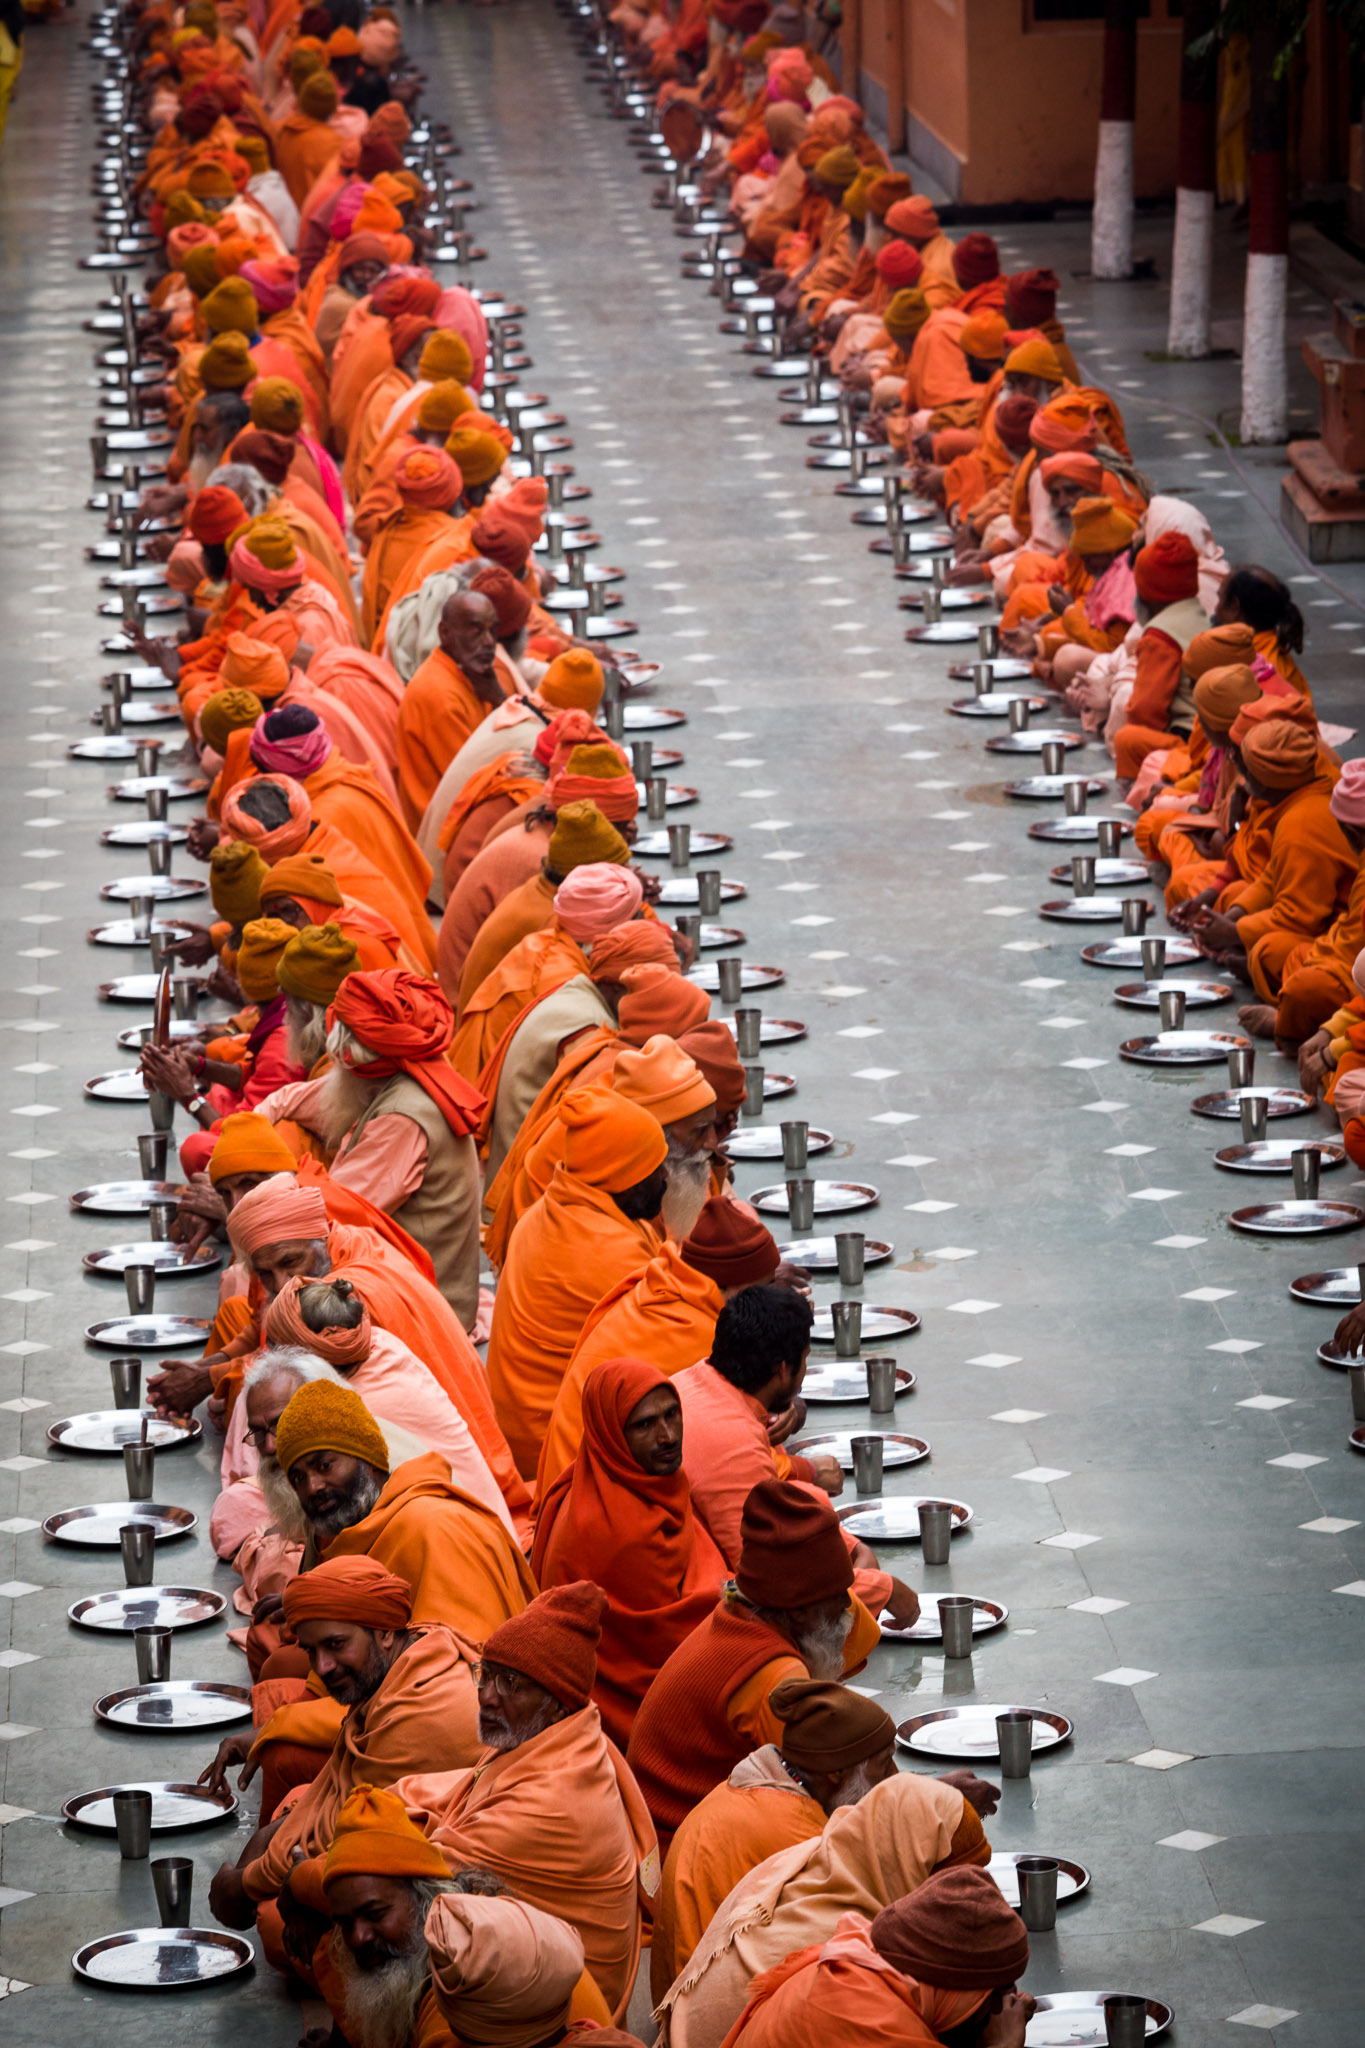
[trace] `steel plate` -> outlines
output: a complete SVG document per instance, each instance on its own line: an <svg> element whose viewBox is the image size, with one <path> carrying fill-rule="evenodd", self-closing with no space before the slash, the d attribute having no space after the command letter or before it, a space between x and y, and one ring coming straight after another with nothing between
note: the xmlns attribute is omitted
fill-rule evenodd
<svg viewBox="0 0 1365 2048"><path fill-rule="evenodd" d="M785 971L777 967L744 962L741 969L741 988L743 992L777 986L785 981ZM718 993L720 984L719 966L715 963L701 963L688 970L687 978L700 988L712 994Z"/></svg>
<svg viewBox="0 0 1365 2048"><path fill-rule="evenodd" d="M1361 1299L1358 1267L1354 1265L1346 1268L1329 1269L1300 1276L1291 1282L1289 1290L1291 1297L1305 1302L1337 1309L1359 1306Z"/></svg>
<svg viewBox="0 0 1365 2048"><path fill-rule="evenodd" d="M737 1129L724 1141L721 1150L732 1159L766 1160L779 1159L783 1156L782 1130L780 1125L756 1125ZM816 1127L808 1127L806 1145L808 1155L818 1155L829 1149L833 1143L832 1133Z"/></svg>
<svg viewBox="0 0 1365 2048"><path fill-rule="evenodd" d="M627 702L623 711L623 725L627 734L642 734L662 730L674 729L687 723L687 715L680 710L643 704L632 704Z"/></svg>
<svg viewBox="0 0 1365 2048"><path fill-rule="evenodd" d="M812 1273L837 1272L837 1257L834 1236L809 1236L779 1244L779 1252L783 1259ZM895 1251L892 1244L872 1238L864 1238L864 1266L879 1265L889 1260Z"/></svg>
<svg viewBox="0 0 1365 2048"><path fill-rule="evenodd" d="M162 1732L187 1728L197 1730L234 1723L251 1717L251 1688L216 1681L183 1679L153 1682L106 1694L94 1703L95 1718L115 1726L140 1732Z"/></svg>
<svg viewBox="0 0 1365 2048"><path fill-rule="evenodd" d="M970 1505L936 1496L897 1495L871 1497L836 1508L836 1518L856 1537L870 1543L881 1541L920 1541L918 1511L919 1505L948 1505L952 1511L952 1534L957 1534L972 1522L974 1512Z"/></svg>
<svg viewBox="0 0 1365 2048"><path fill-rule="evenodd" d="M1103 1998L1117 1994L1109 1990L1037 1995L1037 2009L1024 2034L1025 2048L1106 2048L1107 2030L1103 2009ZM1174 2016L1171 2008L1158 2000L1147 2000L1146 2039L1153 2039L1169 2027Z"/></svg>
<svg viewBox="0 0 1365 2048"><path fill-rule="evenodd" d="M189 1191L184 1184L160 1181L132 1180L98 1184L69 1196L69 1206L73 1211L118 1215L131 1215L145 1212L154 1202L178 1200Z"/></svg>
<svg viewBox="0 0 1365 2048"><path fill-rule="evenodd" d="M1081 949L1080 958L1086 964L1107 969L1140 970L1142 965L1141 940L1135 937L1125 937L1111 941L1095 943ZM1190 940L1166 936L1166 966L1181 967L1201 962L1204 957Z"/></svg>
<svg viewBox="0 0 1365 2048"><path fill-rule="evenodd" d="M168 1034L171 1039L185 1041L206 1036L206 1020L198 1019L173 1019L168 1020ZM135 1052L139 1051L143 1042L140 1032L146 1027L132 1026L119 1033L116 1041L122 1049ZM211 1029L207 1035L214 1035Z"/></svg>
<svg viewBox="0 0 1365 2048"><path fill-rule="evenodd" d="M668 783L665 790L665 806L669 809L692 805L700 801L700 792L696 787ZM643 784L637 781L636 788L639 807L643 810L646 804L646 792Z"/></svg>
<svg viewBox="0 0 1365 2048"><path fill-rule="evenodd" d="M1123 914L1121 900L1114 897L1085 895L1051 900L1040 905L1038 913L1044 920L1071 923L1121 922Z"/></svg>
<svg viewBox="0 0 1365 2048"><path fill-rule="evenodd" d="M187 1258L184 1245L162 1240L147 1240L116 1245L91 1251L82 1258L82 1270L105 1276L120 1277L129 1266L154 1265L158 1280L184 1277L215 1270L222 1264L222 1252L210 1245L204 1245Z"/></svg>
<svg viewBox="0 0 1365 2048"><path fill-rule="evenodd" d="M935 624L915 626L907 630L904 637L908 642L933 645L961 645L977 642L977 627L965 620L955 621L942 620Z"/></svg>
<svg viewBox="0 0 1365 2048"><path fill-rule="evenodd" d="M819 1216L853 1212L873 1206L879 1202L879 1191L869 1184L816 1179L814 1183L814 1211ZM746 1199L763 1214L789 1215L789 1196L786 1184L758 1189Z"/></svg>
<svg viewBox="0 0 1365 2048"><path fill-rule="evenodd" d="M47 1441L56 1448L73 1453L119 1456L124 1445L145 1442L159 1451L191 1446L202 1438L202 1426L195 1417L181 1422L133 1409L83 1412L52 1423L46 1431Z"/></svg>
<svg viewBox="0 0 1365 2048"><path fill-rule="evenodd" d="M96 993L101 1001L147 1004L154 1003L162 979L159 974L147 972L120 977L98 986ZM192 984L203 990L206 985L189 971L173 972L172 985Z"/></svg>
<svg viewBox="0 0 1365 2048"><path fill-rule="evenodd" d="M191 878L180 878L149 874L119 878L100 887L100 895L103 900L126 902L140 896L147 896L156 901L180 900L201 896L207 892L207 882Z"/></svg>
<svg viewBox="0 0 1365 2048"><path fill-rule="evenodd" d="M1073 844L1097 841L1099 823L1118 824L1121 840L1131 838L1133 830L1132 824L1102 813L1085 813L1079 816L1068 815L1060 818L1037 821L1027 828L1027 836L1032 840Z"/></svg>
<svg viewBox="0 0 1365 2048"><path fill-rule="evenodd" d="M983 591L949 587L942 587L938 593L942 612L967 612L982 609L995 603L993 595ZM912 589L898 596L897 609L915 611L922 610L924 605L924 589ZM927 588L932 575L926 568L923 572L907 571L897 572L901 580L920 580L921 575Z"/></svg>
<svg viewBox="0 0 1365 2048"><path fill-rule="evenodd" d="M765 1102L786 1097L795 1093L797 1089L796 1077L765 1069L764 1076L763 1098Z"/></svg>
<svg viewBox="0 0 1365 2048"><path fill-rule="evenodd" d="M994 1880L1008 1904L1017 1909L1020 1902L1017 1866L1020 1856L1047 1852L1010 1852L994 1851L986 1868L987 1874ZM1059 1907L1074 1900L1090 1887L1090 1873L1086 1867L1069 1859L1055 1858L1058 1864L1057 1903Z"/></svg>
<svg viewBox="0 0 1365 2048"><path fill-rule="evenodd" d="M119 801L143 803L149 790L164 790L169 801L192 800L207 794L210 784L205 778L187 778L169 775L130 776L123 781L110 786L107 793L112 799Z"/></svg>
<svg viewBox="0 0 1365 2048"><path fill-rule="evenodd" d="M1337 1343L1334 1337L1327 1340L1318 1347L1316 1356L1320 1363L1339 1371L1345 1371L1365 1361L1365 1354L1345 1352Z"/></svg>
<svg viewBox="0 0 1365 2048"><path fill-rule="evenodd" d="M116 734L82 739L68 744L65 750L66 758L74 760L113 761L135 759L139 743L129 735ZM162 744L154 740L147 744Z"/></svg>
<svg viewBox="0 0 1365 2048"><path fill-rule="evenodd" d="M1240 1104L1243 1099L1265 1099L1268 1119L1291 1117L1306 1113L1316 1107L1315 1099L1300 1090L1282 1087L1253 1085L1234 1089L1223 1090L1196 1098L1189 1104L1193 1113L1205 1118L1237 1122L1240 1117Z"/></svg>
<svg viewBox="0 0 1365 2048"><path fill-rule="evenodd" d="M807 1031L805 1024L796 1020L770 1018L765 1015L762 1019L760 1029L760 1043L764 1045L794 1042L805 1038ZM733 1015L717 1020L734 1035L737 1029Z"/></svg>
<svg viewBox="0 0 1365 2048"><path fill-rule="evenodd" d="M44 1535L53 1540L78 1545L119 1548L121 1528L131 1521L152 1525L155 1542L174 1540L192 1534L199 1518L189 1509L153 1502L124 1500L89 1504L62 1511L47 1518L42 1525Z"/></svg>
<svg viewBox="0 0 1365 2048"><path fill-rule="evenodd" d="M1161 991L1178 991L1185 995L1186 1010L1213 1007L1230 1000L1235 992L1230 985L1217 982L1172 979L1121 985L1113 991L1115 1002L1125 1007L1150 1011L1159 1010Z"/></svg>
<svg viewBox="0 0 1365 2048"><path fill-rule="evenodd" d="M83 1092L89 1098L145 1105L150 1094L140 1068L124 1068L94 1077L85 1083Z"/></svg>
<svg viewBox="0 0 1365 2048"><path fill-rule="evenodd" d="M1032 665L1030 661L1015 656L996 656L988 659L993 681L1009 680L1026 681L1032 678ZM959 663L949 666L947 673L949 680L957 682L971 682L973 678L972 664Z"/></svg>
<svg viewBox="0 0 1365 2048"><path fill-rule="evenodd" d="M1287 1138L1266 1139L1248 1144L1238 1144L1215 1151L1213 1163L1227 1171L1249 1174L1287 1174L1291 1172L1293 1154L1302 1149L1312 1149L1318 1154L1321 1170L1332 1170L1344 1164L1347 1156L1342 1145L1306 1137L1302 1140Z"/></svg>
<svg viewBox="0 0 1365 2048"><path fill-rule="evenodd" d="M190 928L183 924L155 918L149 921L147 930L141 932L133 919L115 920L86 932L87 941L93 944L125 948L136 948L148 945L151 931L168 940L178 940L190 936Z"/></svg>
<svg viewBox="0 0 1365 2048"><path fill-rule="evenodd" d="M140 1316L126 1315L97 1322L84 1330L85 1339L99 1348L123 1352L133 1350L201 1350L211 1326L211 1319L159 1313Z"/></svg>
<svg viewBox="0 0 1365 2048"><path fill-rule="evenodd" d="M1150 884L1151 874L1146 862L1115 858L1095 859L1095 887L1133 886L1144 887ZM1071 880L1071 869L1069 863L1063 863L1049 870L1049 879L1055 883L1065 884Z"/></svg>
<svg viewBox="0 0 1365 2048"><path fill-rule="evenodd" d="M1059 743L1068 751L1080 749L1088 743L1088 736L1064 728L1040 727L998 735L985 741L985 750L996 754L1039 754L1045 744Z"/></svg>
<svg viewBox="0 0 1365 2048"><path fill-rule="evenodd" d="M1179 1030L1138 1037L1122 1042L1118 1049L1121 1058L1132 1063L1159 1065L1217 1064L1225 1061L1228 1050L1235 1048L1249 1048L1252 1041L1236 1033L1190 1030Z"/></svg>
<svg viewBox="0 0 1365 2048"><path fill-rule="evenodd" d="M728 834L693 830L690 835L689 850L691 858L722 854L733 849L734 839ZM641 834L631 846L632 856L668 858L671 851L667 828Z"/></svg>
<svg viewBox="0 0 1365 2048"><path fill-rule="evenodd" d="M921 1612L916 1622L908 1629L896 1627L883 1616L878 1618L883 1640L904 1643L942 1643L943 1634L938 1612L939 1593L920 1592ZM974 1600L972 1627L973 1636L985 1634L1003 1626L1010 1610L1002 1603L972 1596Z"/></svg>
<svg viewBox="0 0 1365 2048"><path fill-rule="evenodd" d="M141 1928L108 1935L83 1946L72 1956L72 1968L77 1977L109 1989L142 1992L178 1991L222 1982L254 1968L255 1952L245 1937L216 1929Z"/></svg>
<svg viewBox="0 0 1365 2048"><path fill-rule="evenodd" d="M688 907L697 905L699 899L697 879L694 875L667 878L663 881L656 901L667 906ZM747 896L747 887L743 883L722 878L720 892L722 901L735 901Z"/></svg>
<svg viewBox="0 0 1365 2048"><path fill-rule="evenodd" d="M129 1633L142 1626L163 1626L175 1630L204 1626L221 1618L227 1607L227 1598L217 1591L163 1584L151 1584L83 1597L67 1609L68 1620L78 1627L108 1633Z"/></svg>
<svg viewBox="0 0 1365 2048"><path fill-rule="evenodd" d="M1048 709L1049 698L1030 694L1022 690L997 691L950 701L945 708L947 713L963 717L996 719L1008 716L1010 704L1018 699L1027 702L1032 713Z"/></svg>
<svg viewBox="0 0 1365 2048"><path fill-rule="evenodd" d="M1244 1234L1272 1236L1315 1236L1347 1232L1365 1226L1365 1209L1339 1200L1291 1200L1253 1205L1230 1213L1227 1219L1232 1228Z"/></svg>
<svg viewBox="0 0 1365 2048"><path fill-rule="evenodd" d="M176 703L135 701L127 701L121 707L121 722L125 730L130 726L147 726L180 722L183 716L180 706ZM101 724L100 713L91 713L91 724Z"/></svg>
<svg viewBox="0 0 1365 2048"><path fill-rule="evenodd" d="M642 692L652 685L662 670L663 664L655 661L634 659L628 654L624 654L616 661L616 673L629 690ZM678 722L685 722L685 713L669 710L657 714Z"/></svg>
<svg viewBox="0 0 1365 2048"><path fill-rule="evenodd" d="M115 1831L113 1796L116 1791L137 1790L152 1793L151 1832L182 1832L231 1818L237 1809L237 1799L231 1791L213 1792L207 1787L184 1781L127 1781L79 1794L66 1801L61 1808L62 1818L73 1826L112 1835Z"/></svg>
<svg viewBox="0 0 1365 2048"><path fill-rule="evenodd" d="M1050 801L1063 799L1067 784L1081 778L1064 774L1041 774L1004 785L1004 794L1011 799L1026 801ZM1108 792L1108 783L1093 777L1086 777L1087 796L1102 796Z"/></svg>
<svg viewBox="0 0 1365 2048"><path fill-rule="evenodd" d="M99 834L99 844L108 847L146 847L154 843L168 842L174 845L183 844L188 836L188 828L163 821L146 820L109 827Z"/></svg>
<svg viewBox="0 0 1365 2048"><path fill-rule="evenodd" d="M897 1746L918 1755L970 1761L998 1760L999 1750L995 1718L1002 1713L1018 1709L1019 1702L992 1704L974 1702L967 1706L946 1708L913 1717L901 1724L896 1733ZM1039 1709L1027 1709L1034 1714L1032 1749L1035 1755L1051 1751L1070 1739L1074 1725L1063 1715Z"/></svg>
<svg viewBox="0 0 1365 2048"><path fill-rule="evenodd" d="M699 935L701 951L713 951L746 944L747 934L738 928L715 924L703 923Z"/></svg>
<svg viewBox="0 0 1365 2048"><path fill-rule="evenodd" d="M852 1367L852 1362L839 1362L808 1368L801 1389L801 1396L807 1404L828 1405L866 1404L868 1399L866 1370ZM916 1385L916 1375L906 1367L897 1366L895 1374L895 1392L897 1398L912 1393Z"/></svg>
<svg viewBox="0 0 1365 2048"><path fill-rule="evenodd" d="M915 1312L899 1307L864 1305L861 1321L861 1337L864 1342L874 1339L889 1340L912 1334L920 1328L921 1319ZM834 1340L832 1317L829 1306L816 1308L810 1334L813 1343L832 1344Z"/></svg>
<svg viewBox="0 0 1365 2048"><path fill-rule="evenodd" d="M931 1448L926 1440L912 1435L869 1428L855 1432L831 1432L790 1439L791 1452L805 1455L834 1457L846 1472L854 1469L852 1436L877 1436L882 1440L884 1469L904 1467L929 1457Z"/></svg>

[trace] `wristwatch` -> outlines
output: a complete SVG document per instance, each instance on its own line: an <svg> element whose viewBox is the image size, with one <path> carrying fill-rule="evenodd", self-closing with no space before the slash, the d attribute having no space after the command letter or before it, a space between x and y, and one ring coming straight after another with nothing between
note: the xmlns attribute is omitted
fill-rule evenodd
<svg viewBox="0 0 1365 2048"><path fill-rule="evenodd" d="M184 1106L190 1115L197 1118L199 1110L206 1105L207 1099L203 1094L196 1092L187 1099Z"/></svg>

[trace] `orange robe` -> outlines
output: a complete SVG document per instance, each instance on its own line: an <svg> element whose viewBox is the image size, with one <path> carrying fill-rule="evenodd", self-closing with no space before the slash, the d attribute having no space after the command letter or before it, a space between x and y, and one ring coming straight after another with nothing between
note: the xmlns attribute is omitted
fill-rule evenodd
<svg viewBox="0 0 1365 2048"><path fill-rule="evenodd" d="M457 995L464 963L486 920L516 888L539 873L554 823L549 819L520 831L501 834L497 840L483 846L465 868L453 888L447 888L445 909L438 935L437 973L444 989Z"/></svg>
<svg viewBox="0 0 1365 2048"><path fill-rule="evenodd" d="M430 970L435 960L435 934L427 917L414 911L409 896L362 854L348 838L327 822L316 819L303 851L322 854L344 895L378 911L397 930L412 954Z"/></svg>
<svg viewBox="0 0 1365 2048"><path fill-rule="evenodd" d="M474 993L462 1012L449 1057L457 1070L492 1100L482 1081L528 1007L575 975L589 973L587 957L556 921L518 943Z"/></svg>
<svg viewBox="0 0 1365 2048"><path fill-rule="evenodd" d="M302 206L314 183L342 151L342 136L327 124L295 111L280 122L276 142L276 158L277 166L296 205Z"/></svg>
<svg viewBox="0 0 1365 2048"><path fill-rule="evenodd" d="M490 1217L484 1240L485 1254L496 1272L505 1263L507 1246L516 1223L544 1192L563 1155L564 1129L558 1115L560 1101L569 1086L584 1086L610 1077L624 1039L606 1027L600 1026L576 1033L562 1051L558 1066L531 1107L512 1146L485 1189L484 1206Z"/></svg>
<svg viewBox="0 0 1365 2048"><path fill-rule="evenodd" d="M409 827L416 832L450 762L494 707L479 696L456 663L438 646L418 667L407 686L398 722L397 745L400 796Z"/></svg>
<svg viewBox="0 0 1365 2048"><path fill-rule="evenodd" d="M372 761L382 762L396 789L397 725L404 689L400 676L385 659L366 650L335 645L317 651L307 669L307 681L344 705L373 739Z"/></svg>
<svg viewBox="0 0 1365 2048"><path fill-rule="evenodd" d="M1352 1001L1356 993L1351 972L1356 955L1365 943L1365 859L1358 865L1346 905L1325 933L1291 950L1285 958L1277 1011L1276 1036L1289 1042L1299 1042L1313 1034L1340 1005Z"/></svg>
<svg viewBox="0 0 1365 2048"><path fill-rule="evenodd" d="M988 1995L984 1992L943 1989L918 1983L877 1954L866 1931L871 1924L860 1914L848 1913L836 1923L833 1939L804 1948L753 1981L750 1999L723 2041L722 2048L852 2048L936 2048L944 2034L973 2016Z"/></svg>
<svg viewBox="0 0 1365 2048"><path fill-rule="evenodd" d="M372 459L385 424L396 402L412 387L413 379L395 364L390 363L363 392L355 409L348 438L343 470L343 481L349 503L358 504L372 478Z"/></svg>
<svg viewBox="0 0 1365 2048"><path fill-rule="evenodd" d="M1253 982L1262 1000L1276 1002L1286 960L1303 942L1324 934L1347 905L1359 864L1329 809L1330 783L1319 777L1286 795L1270 812L1271 846L1266 864L1252 882L1230 886L1219 898L1219 907L1242 906L1237 936L1245 947Z"/></svg>
<svg viewBox="0 0 1365 2048"><path fill-rule="evenodd" d="M708 1356L725 1296L714 1281L687 1264L677 1243L667 1239L642 1271L626 1276L590 1310L555 1400L538 1467L537 1494L542 1497L554 1479L574 1461L582 1439L584 1383L597 1366L619 1358L643 1358L669 1378Z"/></svg>
<svg viewBox="0 0 1365 2048"><path fill-rule="evenodd" d="M419 555L456 524L448 512L408 507L399 499L396 511L380 523L369 545L362 586L361 636L366 645L373 647L379 621L387 611L392 588L415 555Z"/></svg>
<svg viewBox="0 0 1365 2048"><path fill-rule="evenodd" d="M343 454L362 398L377 377L392 365L389 323L373 311L368 295L351 308L333 351L330 396L333 449Z"/></svg>
<svg viewBox="0 0 1365 2048"><path fill-rule="evenodd" d="M541 872L535 873L508 894L487 917L470 948L459 982L459 1005L462 1009L485 979L522 940L545 928L554 916L554 898L557 886Z"/></svg>
<svg viewBox="0 0 1365 2048"><path fill-rule="evenodd" d="M450 568L460 561L472 559L476 552L469 538L482 513L476 509L456 517L454 533L441 537L409 562L392 587L388 607L380 620L374 644L382 649L386 642L390 616L394 607L401 599L417 590L428 577ZM532 622L537 617L533 609Z"/></svg>
<svg viewBox="0 0 1365 2048"><path fill-rule="evenodd" d="M641 1269L659 1248L660 1234L653 1224L628 1220L610 1194L560 1165L545 1194L522 1219L513 1235L497 1293L488 1350L488 1376L494 1407L520 1473L528 1479L534 1476L554 1401L587 1318L603 1292Z"/></svg>
<svg viewBox="0 0 1365 2048"><path fill-rule="evenodd" d="M296 304L262 320L262 335L288 349L295 362L294 380L306 398L311 398L313 410L320 421L322 430L316 437L325 444L329 428L328 369L320 344Z"/></svg>
<svg viewBox="0 0 1365 2048"><path fill-rule="evenodd" d="M431 880L431 870L403 820L396 803L387 797L370 766L357 766L335 748L327 761L302 780L317 819L343 833L352 844L365 847L370 860L402 895L421 934L428 966L435 963L435 936L424 908Z"/></svg>

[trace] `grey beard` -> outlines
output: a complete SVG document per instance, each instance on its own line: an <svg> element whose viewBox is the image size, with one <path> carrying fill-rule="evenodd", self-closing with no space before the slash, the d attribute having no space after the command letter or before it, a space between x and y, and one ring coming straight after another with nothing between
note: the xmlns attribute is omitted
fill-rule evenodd
<svg viewBox="0 0 1365 2048"><path fill-rule="evenodd" d="M260 1457L257 1476L274 1528L285 1541L302 1543L306 1540L309 1524L296 1495L274 1453L263 1453Z"/></svg>
<svg viewBox="0 0 1365 2048"><path fill-rule="evenodd" d="M667 1235L680 1244L690 1235L710 1194L712 1160L708 1151L691 1153L675 1151L671 1140L666 1163L667 1186L662 1207L662 1216Z"/></svg>
<svg viewBox="0 0 1365 2048"><path fill-rule="evenodd" d="M415 2013L430 1973L429 1954L424 1934L425 1911L416 1915L412 1934L400 1955L374 1970L360 1968L335 1928L330 1937L331 1955L343 1975L346 2035L356 2048L405 2048L411 2037Z"/></svg>
<svg viewBox="0 0 1365 2048"><path fill-rule="evenodd" d="M850 1607L835 1621L817 1623L796 1637L797 1646L812 1679L837 1680L844 1675L844 1648L853 1622L853 1614Z"/></svg>
<svg viewBox="0 0 1365 2048"><path fill-rule="evenodd" d="M192 455L186 473L186 481L192 493L196 495L204 488L210 475L217 464L219 458L210 452L196 450Z"/></svg>
<svg viewBox="0 0 1365 2048"><path fill-rule="evenodd" d="M326 1028L325 1011L311 1003L286 995L285 1048L288 1060L310 1072L325 1050Z"/></svg>
<svg viewBox="0 0 1365 2048"><path fill-rule="evenodd" d="M318 1132L329 1149L336 1150L368 1105L374 1090L338 1063L326 1073L314 1114Z"/></svg>
<svg viewBox="0 0 1365 2048"><path fill-rule="evenodd" d="M868 1775L869 1766L866 1759L848 1772L829 1808L831 1813L839 1808L856 1804L872 1789Z"/></svg>
<svg viewBox="0 0 1365 2048"><path fill-rule="evenodd" d="M547 1729L557 1717L557 1703L548 1697L521 1734L515 1734L503 1721L492 1722L481 1712L479 1718L479 1738L484 1745L499 1753L509 1752Z"/></svg>
<svg viewBox="0 0 1365 2048"><path fill-rule="evenodd" d="M1069 544L1072 535L1073 525L1072 517L1070 512L1058 510L1054 505L1053 512L1054 522L1063 539Z"/></svg>
<svg viewBox="0 0 1365 2048"><path fill-rule="evenodd" d="M362 1520L370 1513L382 1490L382 1479L371 1469L367 1467L360 1471L348 1496L337 1508L319 1516L305 1515L319 1543L325 1543Z"/></svg>

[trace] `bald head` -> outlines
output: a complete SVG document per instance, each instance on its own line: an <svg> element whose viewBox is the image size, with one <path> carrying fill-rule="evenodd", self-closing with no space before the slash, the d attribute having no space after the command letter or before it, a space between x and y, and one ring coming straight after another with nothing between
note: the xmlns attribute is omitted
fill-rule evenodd
<svg viewBox="0 0 1365 2048"><path fill-rule="evenodd" d="M497 645L497 615L493 603L481 593L463 590L450 597L443 608L437 634L441 649L476 686L495 683L495 660Z"/></svg>

